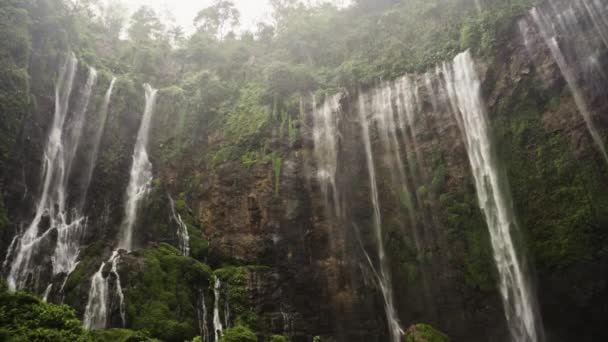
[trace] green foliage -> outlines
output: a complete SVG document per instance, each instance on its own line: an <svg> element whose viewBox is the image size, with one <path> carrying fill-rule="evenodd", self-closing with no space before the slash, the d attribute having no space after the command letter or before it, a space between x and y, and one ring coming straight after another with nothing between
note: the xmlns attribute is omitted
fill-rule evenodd
<svg viewBox="0 0 608 342"><path fill-rule="evenodd" d="M528 0L518 0L514 1L494 3L487 9L484 10L477 16L467 19L461 29L460 38L460 44L462 49L470 49L481 55L487 55L494 51L497 45L500 33L505 31L512 22L514 17L524 13L534 1Z"/></svg>
<svg viewBox="0 0 608 342"><path fill-rule="evenodd" d="M28 113L30 102L29 75L27 69L31 51L30 16L23 4L19 4L15 2L0 3L0 112L3 120L0 120L0 169L4 169L4 165L16 141L22 122Z"/></svg>
<svg viewBox="0 0 608 342"><path fill-rule="evenodd" d="M289 339L287 337L279 335L272 335L270 338L270 342L289 342Z"/></svg>
<svg viewBox="0 0 608 342"><path fill-rule="evenodd" d="M404 339L405 342L449 342L450 340L447 335L435 329L431 326L427 324L417 324L407 329Z"/></svg>
<svg viewBox="0 0 608 342"><path fill-rule="evenodd" d="M125 329L110 329L106 330L102 330L94 331L90 332L92 342L105 342L109 341L122 342L160 342L160 340L155 339L151 338L149 333L146 331L136 331Z"/></svg>
<svg viewBox="0 0 608 342"><path fill-rule="evenodd" d="M223 335L219 340L219 342L257 342L258 340L256 334L251 330L247 327L242 325L235 325L237 326L224 330Z"/></svg>
<svg viewBox="0 0 608 342"><path fill-rule="evenodd" d="M127 311L127 319L133 329L149 331L152 336L165 341L183 341L196 336L197 328L195 303L198 295L196 289L207 282L211 273L209 267L191 258L181 256L178 250L166 244L162 244L157 247L138 252L137 256L144 257L143 269L128 269L129 289L125 291L125 299Z"/></svg>
<svg viewBox="0 0 608 342"><path fill-rule="evenodd" d="M46 341L52 342L59 341L89 341L88 333L76 317L74 310L64 305L60 306L46 303L33 296L20 292L12 293L7 291L6 287L3 283L0 287L0 339L11 342Z"/></svg>

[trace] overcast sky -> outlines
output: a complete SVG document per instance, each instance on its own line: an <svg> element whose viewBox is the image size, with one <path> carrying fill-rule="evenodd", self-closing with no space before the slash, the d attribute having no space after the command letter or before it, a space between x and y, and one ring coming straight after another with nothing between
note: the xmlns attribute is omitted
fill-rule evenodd
<svg viewBox="0 0 608 342"><path fill-rule="evenodd" d="M143 5L148 5L163 13L166 8L172 13L177 23L185 28L189 31L192 26L193 19L200 10L212 4L213 0L122 0L122 2L129 5L131 12ZM238 8L241 14L241 26L245 29L254 29L256 25L259 21L267 21L270 17L271 11L267 0L232 0Z"/></svg>
<svg viewBox="0 0 608 342"><path fill-rule="evenodd" d="M184 27L187 31L191 31L193 24L193 19L200 10L209 6L213 3L213 0L117 0L129 5L131 12L143 5L147 5L157 9L161 15L167 8L172 14L177 24ZM261 21L269 21L271 17L271 9L268 0L232 0L235 4L241 14L241 29L246 30L246 29L255 30L256 24ZM348 0L333 0L334 3L343 5L348 3ZM323 1L333 1L331 0L313 0L310 2Z"/></svg>

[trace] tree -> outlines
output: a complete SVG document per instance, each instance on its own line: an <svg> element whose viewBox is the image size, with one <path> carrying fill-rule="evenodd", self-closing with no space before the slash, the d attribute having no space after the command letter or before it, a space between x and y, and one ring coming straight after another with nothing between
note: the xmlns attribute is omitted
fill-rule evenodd
<svg viewBox="0 0 608 342"><path fill-rule="evenodd" d="M122 2L118 0L113 0L108 2L107 6L105 6L102 12L101 17L101 22L109 38L113 41L115 41L119 39L125 27L127 20L127 9L126 5Z"/></svg>
<svg viewBox="0 0 608 342"><path fill-rule="evenodd" d="M223 40L226 35L240 24L240 13L236 8L232 1L222 0L216 0L215 4L200 11L194 21L198 29L218 38L219 40Z"/></svg>
<svg viewBox="0 0 608 342"><path fill-rule="evenodd" d="M164 26L153 9L147 6L142 6L131 16L131 24L128 31L130 39L137 43L145 43L159 37L162 33Z"/></svg>
<svg viewBox="0 0 608 342"><path fill-rule="evenodd" d="M183 27L178 25L175 25L170 28L168 32L169 37L171 44L174 48L179 46L184 42L185 38L185 33Z"/></svg>

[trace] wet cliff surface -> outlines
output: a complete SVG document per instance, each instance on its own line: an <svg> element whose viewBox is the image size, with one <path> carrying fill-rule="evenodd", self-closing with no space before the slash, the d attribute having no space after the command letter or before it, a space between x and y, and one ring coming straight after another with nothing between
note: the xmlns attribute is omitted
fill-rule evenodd
<svg viewBox="0 0 608 342"><path fill-rule="evenodd" d="M299 96L299 101L279 110L256 101L256 88L240 90L238 109L225 119L199 116L214 87L213 77L203 74L187 86L162 88L158 92L147 146L153 177L139 206L131 251L120 250L113 270L111 260L124 222L125 198L137 135L145 105L144 92L138 80L120 76L114 87L97 159L81 210L86 217L76 265L69 271L55 272L49 266L59 234L52 230L43 241L33 263L43 266L36 276L25 277L22 287L55 303L69 304L84 319L96 271L109 285L105 326L144 329L160 339L180 341L199 335L210 341L228 327L247 326L265 340L280 334L294 341L311 341L315 335L342 341L390 341L390 307L402 329L424 321L445 332L454 341L507 341L511 337L498 284L501 273L496 267L490 233L480 205L462 123L450 92L451 60L446 63L395 79L345 91ZM608 234L608 166L589 127L589 119L601 140L606 140L608 128L608 83L603 75L594 71L608 67L608 48L580 7L571 13L564 10L567 30L554 33L568 63L566 72L533 13L514 17L501 29L499 54L474 54L473 59L496 156L516 219L511 230L538 304L542 329L548 341L598 341L606 338L608 256L605 247ZM53 122L55 78L38 70L57 70L67 56L63 53L47 57L41 43L34 41L28 66L29 82L14 82L14 91L27 99L13 104L14 127L1 127L16 140L2 157L2 196L7 219L2 225L1 251L6 257L4 275L10 274L12 242L32 221L44 182L45 149ZM112 76L102 69L92 92L83 130L85 136L94 136ZM73 207L81 190L84 162L92 151L86 142L75 153L75 167L67 183L67 207ZM83 97L90 70L82 62L77 67L67 113L68 122L73 122ZM586 60L563 46L576 46L579 39L596 48ZM179 248L183 243L182 223L188 235L188 254ZM49 226L46 212L41 218L41 232Z"/></svg>

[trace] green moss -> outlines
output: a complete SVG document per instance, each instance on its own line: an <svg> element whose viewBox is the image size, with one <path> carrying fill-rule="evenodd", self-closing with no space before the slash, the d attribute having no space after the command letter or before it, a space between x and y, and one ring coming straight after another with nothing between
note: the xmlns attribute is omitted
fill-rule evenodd
<svg viewBox="0 0 608 342"><path fill-rule="evenodd" d="M603 253L602 244L608 240L608 235L602 227L606 225L608 214L608 194L600 189L606 189L606 168L591 141L587 142L585 155L574 151L567 135L562 132L550 131L544 128L542 113L555 110L564 99L559 95L547 96L542 88L526 83L515 96L510 105L503 106L502 120L495 123L497 134L500 140L501 154L505 162L514 201L528 249L541 270L568 267L592 263L595 257Z"/></svg>
<svg viewBox="0 0 608 342"><path fill-rule="evenodd" d="M465 279L465 283L470 287L488 292L496 291L496 271L493 259L493 254L487 225L479 208L474 189L471 185L456 191L440 195L439 199L443 214L441 216L443 223L448 229L448 237L452 240L465 242L466 253L463 258L454 264L461 266Z"/></svg>
<svg viewBox="0 0 608 342"><path fill-rule="evenodd" d="M450 340L447 335L435 329L431 326L427 324L416 324L409 328L406 332L404 338L404 342L449 342Z"/></svg>
<svg viewBox="0 0 608 342"><path fill-rule="evenodd" d="M214 271L214 275L220 279L227 287L227 299L230 305L230 309L236 323L259 331L260 320L249 300L249 293L246 287L247 283L247 275L251 272L256 272L265 271L267 268L263 266L229 266Z"/></svg>

